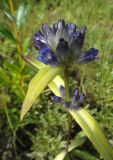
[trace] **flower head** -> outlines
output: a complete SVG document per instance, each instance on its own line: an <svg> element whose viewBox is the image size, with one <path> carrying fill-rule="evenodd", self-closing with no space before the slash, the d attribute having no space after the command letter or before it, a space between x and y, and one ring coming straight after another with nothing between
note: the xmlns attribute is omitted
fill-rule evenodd
<svg viewBox="0 0 113 160"><path fill-rule="evenodd" d="M86 31L86 27L84 26L79 30L78 31L76 25L72 23L66 24L64 20L60 20L56 23L52 25L54 26L51 27L47 24L43 24L42 27L42 32L40 31L36 32L33 37L35 46L39 51L38 58L38 60L46 64L53 65L51 66L65 65L71 63L87 63L95 59L98 53L98 50L94 48L92 48L87 51L83 52L82 49L84 41Z"/></svg>

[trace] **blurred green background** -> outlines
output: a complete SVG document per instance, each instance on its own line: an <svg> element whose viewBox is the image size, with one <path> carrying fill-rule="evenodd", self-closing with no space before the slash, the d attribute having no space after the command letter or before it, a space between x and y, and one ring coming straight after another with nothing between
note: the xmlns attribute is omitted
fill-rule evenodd
<svg viewBox="0 0 113 160"><path fill-rule="evenodd" d="M32 37L36 30L40 29L42 24L46 22L51 25L60 19L63 19L67 22L71 22L76 24L80 29L83 25L87 25L87 32L84 45L84 49L94 47L99 49L99 60L95 62L92 62L80 69L75 68L74 71L70 71L70 87L75 87L79 85L86 94L86 99L83 105L95 118L103 129L106 136L113 145L113 0L58 0L17 0L0 0L0 160L53 160L56 155L64 148L66 142L67 130L67 114L61 107L53 103L53 93L50 92L48 87L35 103L22 122L20 122L20 109L27 89L28 83L37 71L35 68L27 64L21 58L20 54L29 55L35 58L37 57L37 52L33 45ZM70 153L70 156L65 159L67 160L101 160L101 158L87 138L86 138L84 143ZM73 123L71 138L72 140L81 130L78 125Z"/></svg>

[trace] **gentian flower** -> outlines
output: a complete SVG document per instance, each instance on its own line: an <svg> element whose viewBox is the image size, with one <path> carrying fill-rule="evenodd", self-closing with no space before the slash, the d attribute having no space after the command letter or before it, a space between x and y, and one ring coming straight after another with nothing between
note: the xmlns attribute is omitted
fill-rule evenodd
<svg viewBox="0 0 113 160"><path fill-rule="evenodd" d="M54 26L51 27L47 24L43 24L42 27L42 32L40 31L36 32L33 37L35 46L39 51L38 56L38 60L44 63L45 64L54 66L65 65L76 63L87 63L97 58L98 50L94 48L92 48L87 51L82 51L82 49L84 41L86 31L86 27L84 26L79 30L77 30L77 26L76 25L72 23L66 24L64 20L60 20L56 23L52 25Z"/></svg>
<svg viewBox="0 0 113 160"><path fill-rule="evenodd" d="M60 86L60 90L61 96L62 97L54 96L54 102L58 103L62 103L65 107L67 109L71 108L70 107L77 110L78 109L79 109L80 104L82 104L83 103L85 98L85 94L83 93L81 93L80 95L79 90L80 89L76 88L73 95L70 94L70 101L68 102L66 101L65 96L65 88L62 86Z"/></svg>

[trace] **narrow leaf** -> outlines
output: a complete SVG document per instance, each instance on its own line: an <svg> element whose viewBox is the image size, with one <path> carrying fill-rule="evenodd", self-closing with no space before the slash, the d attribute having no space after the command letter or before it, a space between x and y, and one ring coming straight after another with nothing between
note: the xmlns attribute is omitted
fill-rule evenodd
<svg viewBox="0 0 113 160"><path fill-rule="evenodd" d="M28 89L24 102L22 106L21 113L21 121L22 119L27 112L35 101L36 99L41 93L44 89L54 78L55 77L58 75L61 70L61 68L56 68L46 67L42 69L41 69L35 76L31 81L28 87Z"/></svg>
<svg viewBox="0 0 113 160"><path fill-rule="evenodd" d="M6 37L14 42L16 42L16 40L11 32L8 28L8 26L2 25L0 25L0 33L1 33Z"/></svg>
<svg viewBox="0 0 113 160"><path fill-rule="evenodd" d="M17 12L16 21L18 28L21 28L23 25L25 21L25 18L27 14L27 4L26 3L22 3L19 7L18 11Z"/></svg>
<svg viewBox="0 0 113 160"><path fill-rule="evenodd" d="M73 110L69 110L70 113L77 122L81 127L94 146L103 158L105 160L113 160L113 149L110 144L107 140L98 124L90 114L84 109L81 109L77 111Z"/></svg>
<svg viewBox="0 0 113 160"><path fill-rule="evenodd" d="M52 80L54 81L51 81L48 85L50 89L55 95L60 97L61 95L59 89L61 85L64 86L64 82L62 78L58 75ZM42 68L46 67L46 65L42 63L37 60L32 58L33 57L27 57L29 56L25 57L22 55L20 56L28 63L32 65L38 69L42 69Z"/></svg>
<svg viewBox="0 0 113 160"><path fill-rule="evenodd" d="M3 11L4 13L10 21L13 21L11 22L15 21L14 17L6 11Z"/></svg>
<svg viewBox="0 0 113 160"><path fill-rule="evenodd" d="M46 65L40 62L36 59L33 58L29 56L26 56L26 57L21 54L22 59L28 63L29 64L37 68L37 69L41 69L46 67Z"/></svg>
<svg viewBox="0 0 113 160"><path fill-rule="evenodd" d="M89 152L85 151L81 151L76 149L74 152L74 155L82 159L83 160L100 160L100 159L90 154Z"/></svg>

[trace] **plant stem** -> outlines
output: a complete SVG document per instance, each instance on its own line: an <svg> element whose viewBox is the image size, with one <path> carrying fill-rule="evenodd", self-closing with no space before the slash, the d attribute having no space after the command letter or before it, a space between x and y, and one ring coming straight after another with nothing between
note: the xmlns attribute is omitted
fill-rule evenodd
<svg viewBox="0 0 113 160"><path fill-rule="evenodd" d="M69 90L68 77L68 71L67 66L64 70L64 76L65 90L65 96L66 102L69 102L70 101Z"/></svg>
<svg viewBox="0 0 113 160"><path fill-rule="evenodd" d="M22 62L20 54L22 53L21 39L20 33L17 27L16 22L17 21L13 21L13 28L15 32L16 36L17 44L17 50L19 54L19 59L20 65ZM9 0L9 3L12 16L14 17L14 7L13 0Z"/></svg>
<svg viewBox="0 0 113 160"><path fill-rule="evenodd" d="M66 102L70 102L69 88L68 77L68 70L67 66L64 70L64 76L65 90L65 98ZM68 129L67 140L67 144L66 151L68 154L68 147L70 142L71 130L72 122L72 118L69 112L67 112L68 116Z"/></svg>
<svg viewBox="0 0 113 160"><path fill-rule="evenodd" d="M6 116L9 126L11 130L12 132L13 130L13 126L9 115L8 110L5 104L4 103L4 108Z"/></svg>
<svg viewBox="0 0 113 160"><path fill-rule="evenodd" d="M9 115L7 107L4 101L4 109L5 113L9 126L10 129L13 135L13 144L15 155L16 160L17 160L17 154L16 149L15 138L16 136L14 128L13 130L13 125L11 121L10 115Z"/></svg>
<svg viewBox="0 0 113 160"><path fill-rule="evenodd" d="M22 55L22 43L20 30L18 28L15 19L13 22L13 29L15 33L15 36L17 41L16 46L19 56L20 69L19 73L20 71L20 85L22 89L23 95L25 95L25 92L23 88L24 84L24 80L22 74L23 67L22 62L21 53ZM13 0L9 0L9 4L11 13L13 17L15 17L14 8Z"/></svg>

